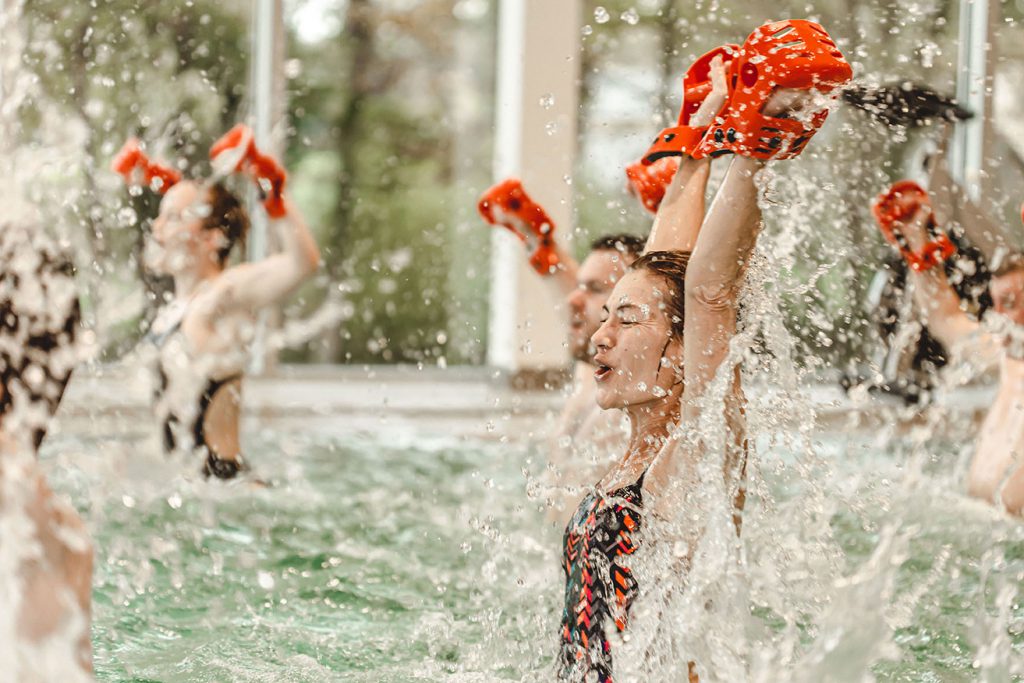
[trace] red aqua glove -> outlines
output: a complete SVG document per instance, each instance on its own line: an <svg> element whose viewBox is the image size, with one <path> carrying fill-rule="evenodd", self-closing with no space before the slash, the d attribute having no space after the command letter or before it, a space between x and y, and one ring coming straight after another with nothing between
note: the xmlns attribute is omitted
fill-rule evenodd
<svg viewBox="0 0 1024 683"><path fill-rule="evenodd" d="M171 167L154 162L142 151L138 140L134 137L128 139L118 153L113 159L111 165L112 170L122 176L128 185L144 185L161 194L165 194L171 187L180 181L182 177L180 173Z"/></svg>
<svg viewBox="0 0 1024 683"><path fill-rule="evenodd" d="M286 172L276 160L264 154L256 147L251 129L246 124L238 124L213 144L210 150L210 157L216 165L223 166L229 172L240 172L250 176L256 183L260 190L267 213L271 218L282 218L287 213L283 198L283 192L287 177Z"/></svg>
<svg viewBox="0 0 1024 683"><path fill-rule="evenodd" d="M478 204L478 210L486 222L494 226L501 226L511 231L524 242L531 253L529 263L541 276L553 273L559 262L553 236L555 226L544 209L527 195L518 179L508 179L485 191Z"/></svg>

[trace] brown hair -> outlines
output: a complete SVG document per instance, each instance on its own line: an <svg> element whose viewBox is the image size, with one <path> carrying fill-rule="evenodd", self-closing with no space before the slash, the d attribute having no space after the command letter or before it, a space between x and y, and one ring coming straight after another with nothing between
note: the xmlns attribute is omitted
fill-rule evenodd
<svg viewBox="0 0 1024 683"><path fill-rule="evenodd" d="M627 255L634 259L642 253L648 238L626 233L611 234L600 237L594 240L590 246L590 251L604 250L617 251Z"/></svg>
<svg viewBox="0 0 1024 683"><path fill-rule="evenodd" d="M992 271L992 277L998 277L1019 271L1024 270L1024 253L1018 252L1012 252L999 260L999 266Z"/></svg>
<svg viewBox="0 0 1024 683"><path fill-rule="evenodd" d="M642 271L651 273L662 279L668 287L665 298L666 313L670 321L673 335L681 341L684 331L685 307L685 281L686 271L691 252L685 251L674 250L670 251L653 251L640 256L628 267L632 271Z"/></svg>
<svg viewBox="0 0 1024 683"><path fill-rule="evenodd" d="M250 224L248 215L240 200L221 183L216 183L208 189L209 214L203 219L202 228L206 230L220 230L226 239L226 243L218 252L219 261L221 266L225 265L232 249L237 242L244 248Z"/></svg>

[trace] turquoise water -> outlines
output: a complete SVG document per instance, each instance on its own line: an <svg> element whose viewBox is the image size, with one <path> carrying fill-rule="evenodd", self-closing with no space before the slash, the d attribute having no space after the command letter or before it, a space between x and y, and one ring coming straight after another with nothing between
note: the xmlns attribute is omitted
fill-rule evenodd
<svg viewBox="0 0 1024 683"><path fill-rule="evenodd" d="M93 631L97 679L104 681L451 681L552 680L562 581L557 564L560 534L546 524L542 510L525 496L524 468L535 468L529 447L455 439L345 437L263 432L252 436L250 453L255 469L275 483L270 489L189 482L176 475L181 469L138 455L134 446L112 451L107 439L64 436L47 445L48 465L57 489L69 494L91 524L97 547ZM977 652L979 614L996 616L999 587L1024 582L1024 534L1017 523L1003 520L934 479L932 488L908 490L899 486L899 457L850 448L834 479L870 469L832 516L832 528L848 568L856 569L870 556L885 522L895 519L910 533L909 552L895 567L896 598L920 592L894 637L896 649L872 668L880 681L974 681ZM1016 600L1008 621L994 629L1011 640L1011 657L1024 658L1024 612ZM800 494L800 486L782 477L769 482L781 506ZM820 635L813 623L802 624L806 644Z"/></svg>

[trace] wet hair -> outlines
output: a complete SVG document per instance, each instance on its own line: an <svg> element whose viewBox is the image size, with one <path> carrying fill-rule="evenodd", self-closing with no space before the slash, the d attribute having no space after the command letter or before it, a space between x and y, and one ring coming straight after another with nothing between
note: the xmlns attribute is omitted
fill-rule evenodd
<svg viewBox="0 0 1024 683"><path fill-rule="evenodd" d="M992 271L992 277L999 277L1020 271L1024 271L1024 253L1020 252L1012 252L999 260L998 267Z"/></svg>
<svg viewBox="0 0 1024 683"><path fill-rule="evenodd" d="M244 247L250 224L249 217L241 201L221 183L217 183L208 188L209 214L203 219L202 228L206 230L220 230L227 240L218 252L218 258L221 266L225 265L235 244L239 243Z"/></svg>
<svg viewBox="0 0 1024 683"><path fill-rule="evenodd" d="M669 287L665 297L666 313L670 321L673 336L679 340L683 338L685 314L685 284L686 270L692 252L673 250L671 251L653 251L639 256L629 267L630 271L651 273L662 280Z"/></svg>
<svg viewBox="0 0 1024 683"><path fill-rule="evenodd" d="M648 238L626 233L606 235L598 238L593 241L590 246L590 251L606 250L617 251L628 255L634 258L638 257L642 253Z"/></svg>
<svg viewBox="0 0 1024 683"><path fill-rule="evenodd" d="M69 257L44 235L39 225L17 226L0 222L0 381L0 428L14 434L31 434L33 445L37 450L45 435L49 420L56 411L77 359L76 340L80 314L73 264Z"/></svg>

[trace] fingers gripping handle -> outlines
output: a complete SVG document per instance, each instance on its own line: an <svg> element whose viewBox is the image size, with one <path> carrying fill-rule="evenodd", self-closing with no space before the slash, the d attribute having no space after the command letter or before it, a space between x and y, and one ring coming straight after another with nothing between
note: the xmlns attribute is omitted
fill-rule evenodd
<svg viewBox="0 0 1024 683"><path fill-rule="evenodd" d="M271 218L283 218L287 212L283 196L287 175L285 171L275 159L261 152L255 144L251 129L244 124L238 124L213 144L210 150L210 156L216 166L222 166L227 173L241 172L250 176L259 187L265 209Z"/></svg>
<svg viewBox="0 0 1024 683"><path fill-rule="evenodd" d="M478 211L487 223L508 229L526 244L531 253L529 260L531 266L541 275L551 275L560 263L557 253L553 235L555 226L544 209L527 195L518 179L508 179L485 191L478 204Z"/></svg>
<svg viewBox="0 0 1024 683"><path fill-rule="evenodd" d="M626 171L629 191L637 197L645 208L652 213L656 213L679 166L679 157L664 157L646 166L642 160L627 166Z"/></svg>
<svg viewBox="0 0 1024 683"><path fill-rule="evenodd" d="M955 246L946 234L940 231L935 223L933 214L929 213L927 227L931 240L925 242L919 250L915 251L900 230L900 224L910 222L921 208L930 208L930 201L927 193L919 184L905 179L894 184L877 198L872 208L873 214L885 238L899 250L901 256L914 271L923 272L944 262L955 254L956 250Z"/></svg>
<svg viewBox="0 0 1024 683"><path fill-rule="evenodd" d="M165 194L170 188L181 180L181 174L171 167L154 162L142 151L139 141L134 137L128 139L113 159L111 165L112 170L122 176L127 184L132 185L138 184L147 186L161 194Z"/></svg>

